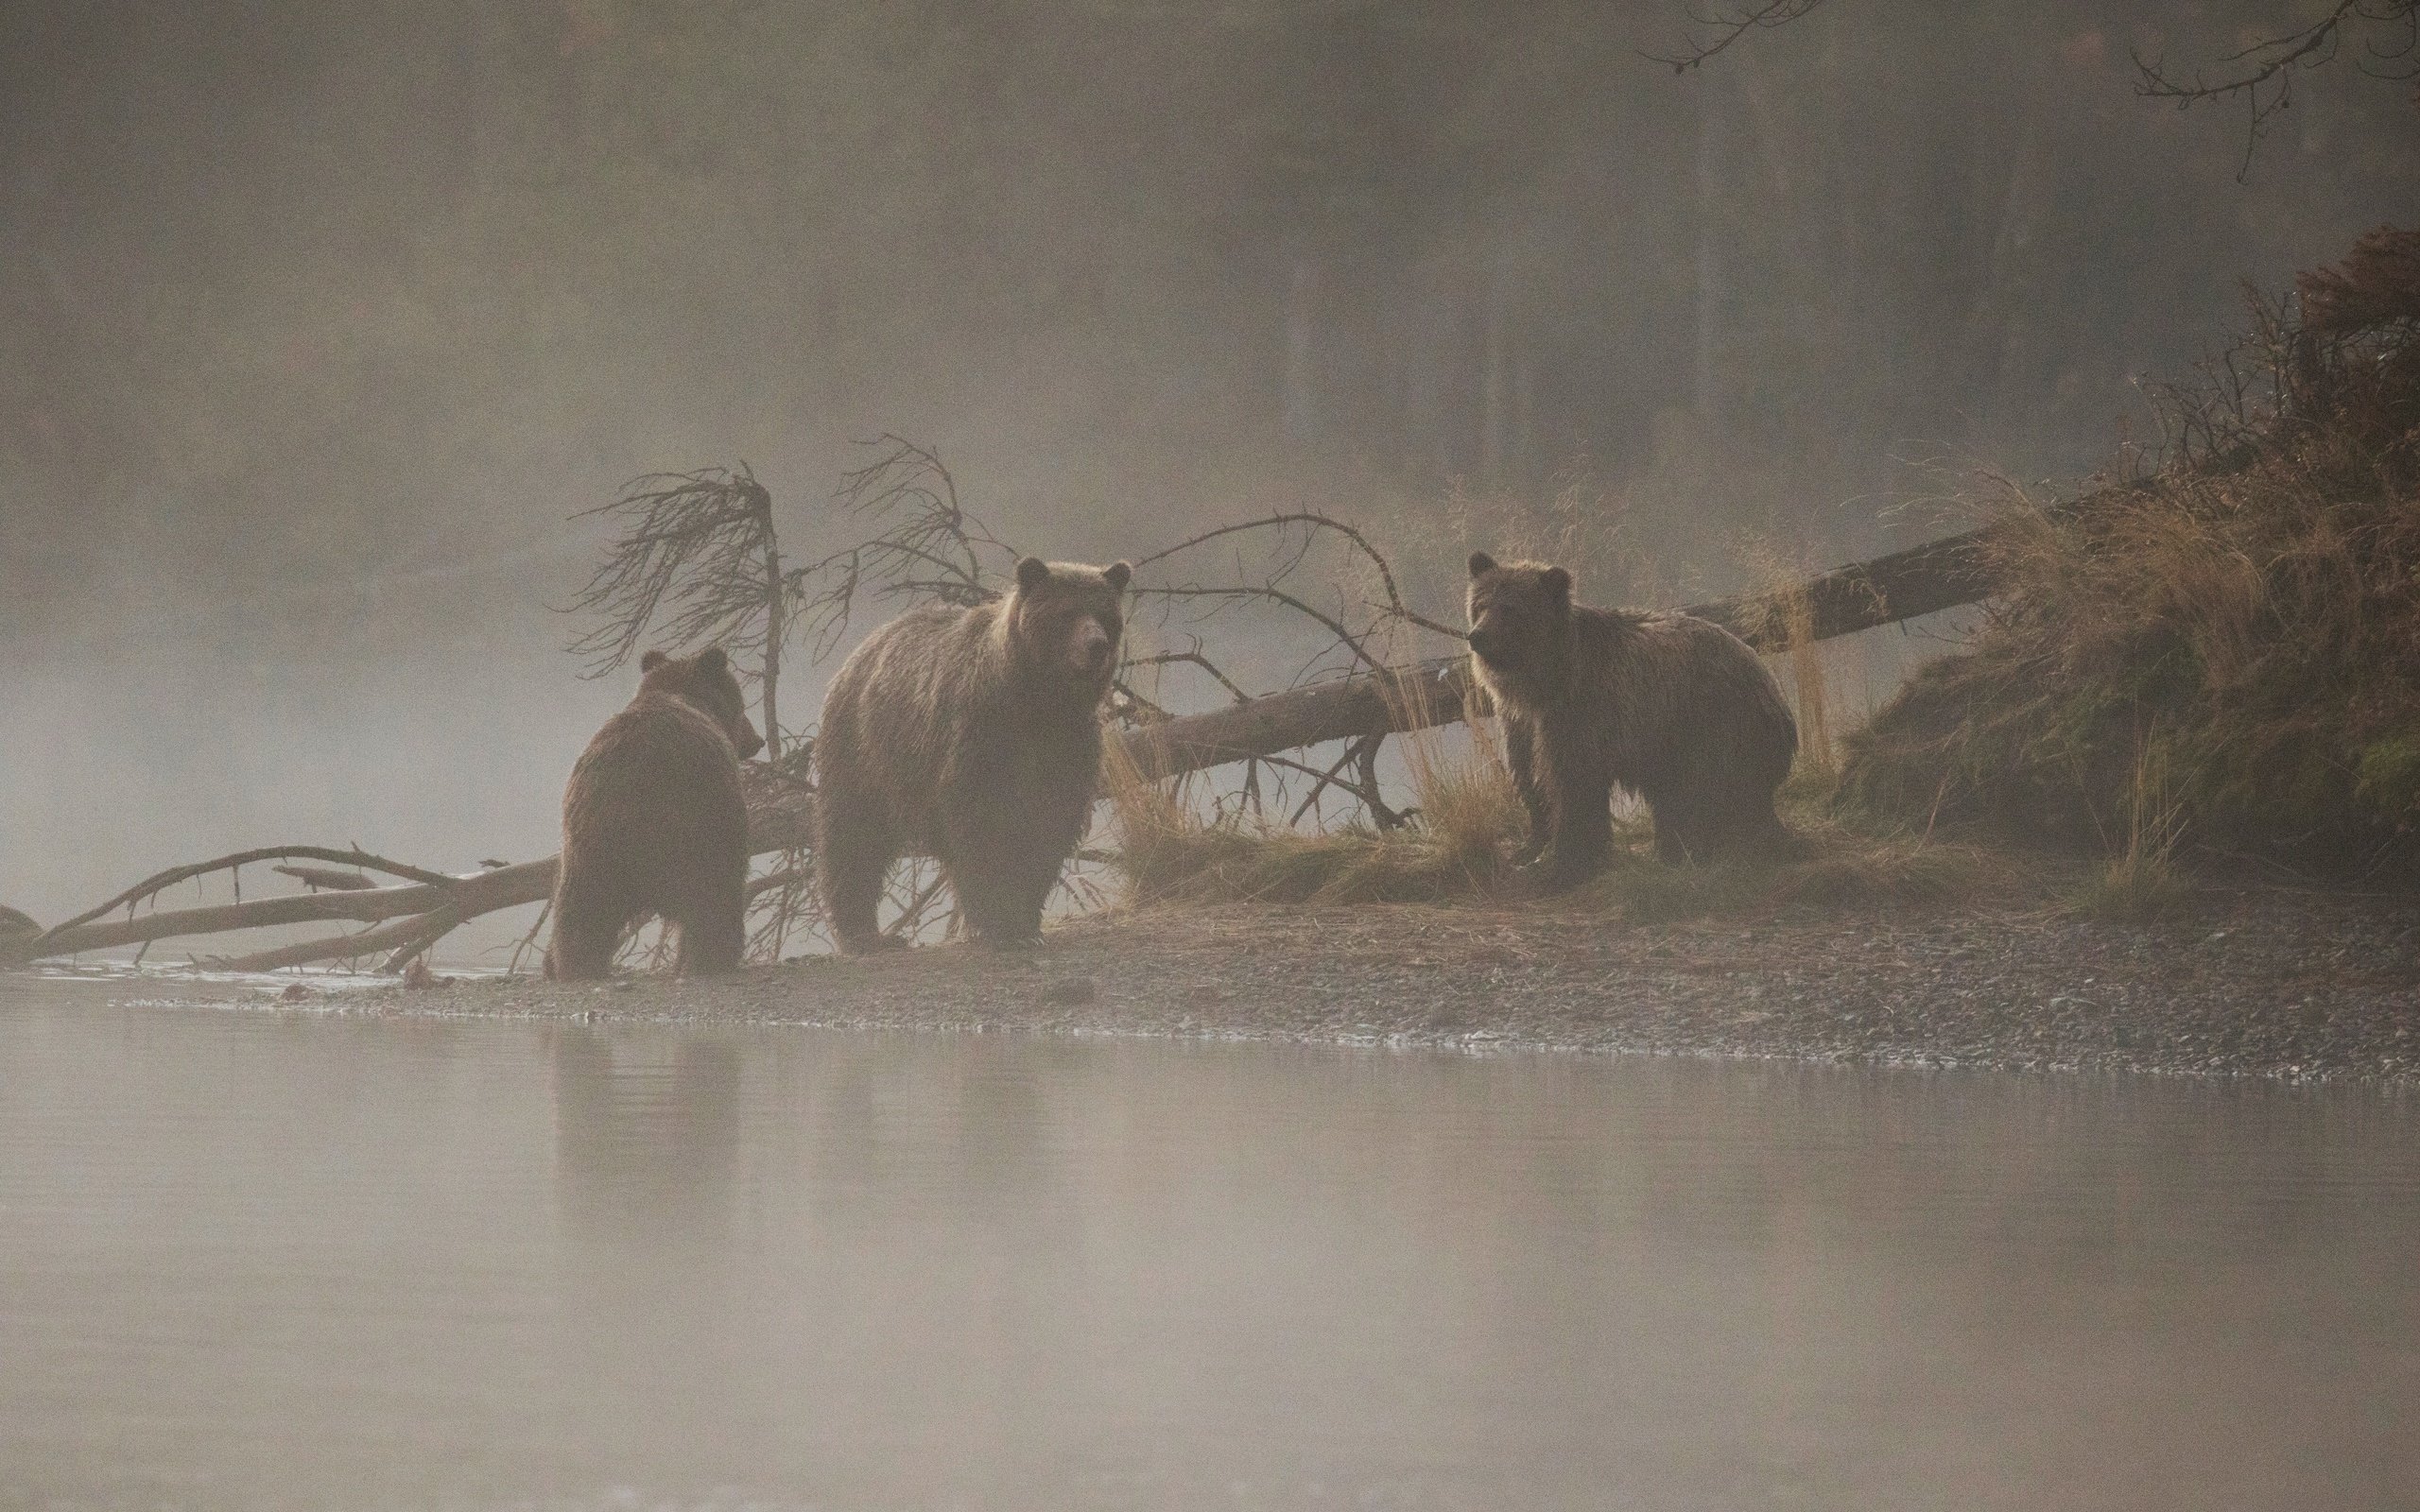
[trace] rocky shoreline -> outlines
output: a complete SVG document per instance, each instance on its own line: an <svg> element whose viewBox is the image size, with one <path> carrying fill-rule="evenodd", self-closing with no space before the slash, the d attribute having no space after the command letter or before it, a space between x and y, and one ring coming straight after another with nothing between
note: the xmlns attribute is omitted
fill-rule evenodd
<svg viewBox="0 0 2420 1512"><path fill-rule="evenodd" d="M1690 1055L1912 1066L2420 1081L2420 912L2411 900L2265 890L2205 894L2181 912L2146 925L2113 924L2048 912L1906 910L1643 926L1550 908L1389 905L1283 910L1246 906L1128 910L1068 922L1032 953L993 953L949 944L868 960L811 958L705 982L646 977L562 987L520 977L344 994L351 1007L390 1013L1225 1038L1458 1049Z"/></svg>

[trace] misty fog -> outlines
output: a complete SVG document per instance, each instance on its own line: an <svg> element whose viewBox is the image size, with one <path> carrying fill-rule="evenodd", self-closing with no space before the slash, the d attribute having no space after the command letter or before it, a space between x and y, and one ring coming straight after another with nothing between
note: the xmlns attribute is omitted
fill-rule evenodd
<svg viewBox="0 0 2420 1512"><path fill-rule="evenodd" d="M2375 223L2420 210L2411 88L2346 65L2310 76L2246 167L2241 119L2136 99L2129 52L2205 56L2289 6L2058 0L2022 7L1847 0L1684 76L1649 59L1685 34L1679 5L1036 2L810 8L735 1L105 3L0 13L0 899L48 920L158 866L257 843L349 841L450 870L551 851L563 771L630 680L581 681L560 612L593 567L602 528L573 517L643 472L749 461L800 549L841 539L828 499L857 441L892 431L938 448L974 505L1025 549L1091 560L1147 552L1189 525L1313 504L1367 525L1397 553L1433 612L1448 612L1461 536L1517 527L1580 477L1607 572L1582 593L1654 598L1737 585L1749 535L1817 564L1926 534L1924 461L1971 460L2049 480L2081 478L2144 436L2138 379L2178 374L2239 321L2241 282L2273 291ZM811 712L821 670L801 673L784 707Z"/></svg>

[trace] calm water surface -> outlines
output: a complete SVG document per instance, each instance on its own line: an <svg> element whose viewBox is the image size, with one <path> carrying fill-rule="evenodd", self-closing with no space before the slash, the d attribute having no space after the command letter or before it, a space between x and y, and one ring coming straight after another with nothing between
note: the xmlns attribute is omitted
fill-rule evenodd
<svg viewBox="0 0 2420 1512"><path fill-rule="evenodd" d="M0 1505L42 1507L2361 1508L2420 1505L2420 1108L2365 1091L989 1037L678 1030L379 1019L125 1000L130 987L0 978Z"/></svg>

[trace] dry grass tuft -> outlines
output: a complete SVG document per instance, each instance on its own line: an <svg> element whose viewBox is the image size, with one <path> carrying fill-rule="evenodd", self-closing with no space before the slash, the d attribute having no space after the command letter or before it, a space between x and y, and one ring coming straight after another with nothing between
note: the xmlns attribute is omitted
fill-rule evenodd
<svg viewBox="0 0 2420 1512"><path fill-rule="evenodd" d="M1491 742L1479 737L1456 753L1437 730L1406 736L1406 759L1418 806L1414 824L1383 834L1359 823L1327 833L1306 833L1230 817L1205 820L1171 788L1112 773L1123 847L1118 865L1136 902L1329 903L1498 901L1530 895L1507 863L1527 824L1508 772ZM1642 816L1617 827L1615 864L1565 902L1642 924L1709 916L1768 915L1794 909L2044 902L2051 896L2046 870L2015 858L1921 834L1862 834L1827 815L1830 780L1820 772L1803 771L1784 792L1783 811L1796 839L1790 855L1672 868L1652 858L1650 823Z"/></svg>
<svg viewBox="0 0 2420 1512"><path fill-rule="evenodd" d="M2071 892L2068 902L2074 912L2113 921L2141 922L2172 911L2189 896L2192 889L2173 859L2182 833L2182 809L2169 794L2164 748L2155 739L2147 741L2138 755L2126 828L2106 861Z"/></svg>
<svg viewBox="0 0 2420 1512"><path fill-rule="evenodd" d="M1412 793L1411 823L1382 833L1358 821L1332 833L1305 833L1231 814L1209 819L1188 801L1184 782L1146 782L1114 746L1105 775L1120 833L1119 868L1136 902L1240 901L1281 903L1435 901L1490 893L1506 879L1505 853L1524 824L1522 808L1499 752L1483 737L1453 751L1444 728L1425 728L1398 736Z"/></svg>
<svg viewBox="0 0 2420 1512"><path fill-rule="evenodd" d="M2047 897L2045 871L2016 857L1925 835L1860 833L1802 802L1789 801L1783 810L1795 840L1792 854L1771 861L1729 860L1707 866L1666 866L1645 850L1645 833L1617 854L1616 865L1582 891L1583 900L1637 924L1706 917L1763 916L1796 910L1868 909L1896 905L1975 907L2039 902Z"/></svg>

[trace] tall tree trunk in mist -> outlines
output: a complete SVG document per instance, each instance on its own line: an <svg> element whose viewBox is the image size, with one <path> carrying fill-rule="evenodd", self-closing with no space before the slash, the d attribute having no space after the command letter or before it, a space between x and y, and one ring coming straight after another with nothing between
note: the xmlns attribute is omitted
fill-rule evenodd
<svg viewBox="0 0 2420 1512"><path fill-rule="evenodd" d="M1315 386L1319 273L1316 260L1306 251L1299 251L1290 259L1285 321L1284 369L1281 377L1281 402L1284 431L1289 440L1305 441L1313 438L1317 423Z"/></svg>
<svg viewBox="0 0 2420 1512"><path fill-rule="evenodd" d="M1507 401L1505 309L1509 278L1504 258L1500 253L1490 262L1484 296L1480 388L1479 472L1487 488L1497 488L1503 483Z"/></svg>
<svg viewBox="0 0 2420 1512"><path fill-rule="evenodd" d="M1694 408L1703 431L1712 433L1721 421L1718 378L1720 313L1723 296L1722 270L1720 253L1723 114L1719 94L1720 75L1703 72L1696 76L1699 120L1696 163L1695 270L1696 274L1696 338L1692 392Z"/></svg>

